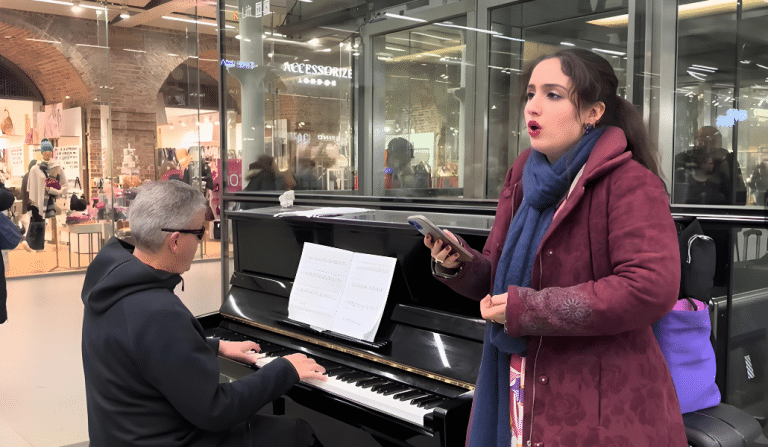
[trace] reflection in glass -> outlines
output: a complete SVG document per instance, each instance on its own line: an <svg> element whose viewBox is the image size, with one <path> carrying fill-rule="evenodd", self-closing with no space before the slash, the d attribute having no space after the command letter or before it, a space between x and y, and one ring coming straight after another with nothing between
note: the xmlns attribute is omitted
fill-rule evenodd
<svg viewBox="0 0 768 447"><path fill-rule="evenodd" d="M501 7L490 11L491 31L496 32L490 36L488 118L488 147L486 193L488 199L498 198L507 171L517 156L529 146L529 138L522 121L522 97L521 74L528 64L540 57L568 47L578 47L598 52L610 62L619 79L618 95L626 95L627 35L626 2L606 2L586 6L578 1L565 3L552 0L545 0Z"/></svg>
<svg viewBox="0 0 768 447"><path fill-rule="evenodd" d="M733 236L733 275L731 283L732 300L726 313L727 295L713 297L713 328L716 337L728 337L728 348L725 390L723 400L742 409L751 415L763 419L768 417L768 331L765 324L768 319L768 248L768 230L761 228L736 228L732 230ZM720 328L727 323L727 333ZM723 344L723 340L717 340L719 345Z"/></svg>
<svg viewBox="0 0 768 447"><path fill-rule="evenodd" d="M750 205L765 206L765 192L768 188L763 161L768 158L768 95L768 62L764 29L768 14L768 3L747 1L743 2L724 2L715 7L705 8L695 2L681 2L679 9L680 19L678 25L678 63L676 93L675 132L675 163L673 197L675 203L718 205Z"/></svg>
<svg viewBox="0 0 768 447"><path fill-rule="evenodd" d="M447 22L422 26L373 38L374 74L382 82L376 82L373 88L374 124L374 195L417 196L461 196L463 184L464 136L461 132L465 121L465 78L467 66L466 31L452 26L466 26L466 17L459 17Z"/></svg>
<svg viewBox="0 0 768 447"><path fill-rule="evenodd" d="M350 104L352 69L352 58L358 56L357 45L351 37L357 26L345 33L341 24L317 38L315 31L297 38L290 23L275 23L275 13L261 15L261 1L246 14L243 2L226 1L223 5L227 24L223 32L222 64L226 69L225 80L230 98L227 103L227 192L249 191L320 190L354 190L355 160L351 149Z"/></svg>

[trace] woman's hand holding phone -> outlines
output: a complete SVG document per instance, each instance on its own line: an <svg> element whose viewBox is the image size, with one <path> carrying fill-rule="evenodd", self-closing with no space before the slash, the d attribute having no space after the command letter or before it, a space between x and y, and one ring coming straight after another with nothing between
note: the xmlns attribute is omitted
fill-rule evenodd
<svg viewBox="0 0 768 447"><path fill-rule="evenodd" d="M443 241L438 239L433 240L433 239L428 233L424 239L424 244L431 249L431 255L437 263L442 264L443 267L450 269L460 268L461 264L458 260L459 256L459 252L452 253L452 247L443 243ZM443 230L457 245L459 240L449 230Z"/></svg>

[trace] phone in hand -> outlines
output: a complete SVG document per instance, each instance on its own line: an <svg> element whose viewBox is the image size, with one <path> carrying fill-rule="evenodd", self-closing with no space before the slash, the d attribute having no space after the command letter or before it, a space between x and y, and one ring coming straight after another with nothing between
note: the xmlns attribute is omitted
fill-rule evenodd
<svg viewBox="0 0 768 447"><path fill-rule="evenodd" d="M423 215L412 215L407 218L408 223L412 225L423 235L430 235L433 241L439 240L443 241L443 245L452 247L452 253L459 253L458 262L468 262L472 260L474 256L470 251L455 241Z"/></svg>

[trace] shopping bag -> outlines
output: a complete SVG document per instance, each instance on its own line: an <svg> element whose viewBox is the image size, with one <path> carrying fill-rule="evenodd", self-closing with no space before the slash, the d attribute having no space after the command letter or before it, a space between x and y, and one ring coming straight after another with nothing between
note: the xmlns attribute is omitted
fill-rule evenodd
<svg viewBox="0 0 768 447"><path fill-rule="evenodd" d="M668 365L677 393L682 413L686 413L719 405L721 398L720 391L715 383L716 361L714 350L710 341L711 323L708 306L701 301L688 298L678 301L672 310L653 325L653 331Z"/></svg>

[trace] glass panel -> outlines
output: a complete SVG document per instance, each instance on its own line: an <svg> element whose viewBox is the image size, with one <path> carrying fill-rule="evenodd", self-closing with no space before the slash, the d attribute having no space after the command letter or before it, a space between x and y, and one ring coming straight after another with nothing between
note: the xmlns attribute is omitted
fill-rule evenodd
<svg viewBox="0 0 768 447"><path fill-rule="evenodd" d="M586 2L562 2L554 0L541 0L533 2L509 5L492 10L490 14L491 30L498 33L490 36L489 72L487 193L486 198L493 199L498 197L507 171L518 154L528 147L530 142L522 117L521 75L527 64L541 56L566 48L578 47L598 52L611 63L619 79L618 94L626 97L627 9L626 1Z"/></svg>
<svg viewBox="0 0 768 447"><path fill-rule="evenodd" d="M375 80L373 89L374 129L385 131L374 132L373 177L374 195L397 196L434 196L461 197L464 183L464 130L466 115L466 97L465 78L468 67L466 41L466 17L459 17L452 20L379 36L373 39L373 68Z"/></svg>
<svg viewBox="0 0 768 447"><path fill-rule="evenodd" d="M728 336L728 345L725 392L722 400L762 420L768 417L768 328L768 253L768 230L761 228L737 228L732 230L733 238L733 275L731 283L732 299L728 313L724 312L727 301L726 296L713 297L715 336ZM728 330L726 335L718 326L727 322L723 319L727 316Z"/></svg>
<svg viewBox="0 0 768 447"><path fill-rule="evenodd" d="M223 40L222 64L226 67L225 81L228 93L226 126L227 132L227 192L280 191L291 189L307 191L355 190L352 172L356 170L350 123L352 59L357 54L356 45L343 30L303 33L306 37L298 38L279 33L274 12L267 13L268 1L235 2L230 0L223 3L226 19Z"/></svg>
<svg viewBox="0 0 768 447"><path fill-rule="evenodd" d="M163 15L151 10L162 5L141 6L83 2L53 4L24 0L1 8L0 19L4 28L0 65L29 78L18 78L32 94L9 103L0 98L0 111L6 107L15 130L0 139L0 174L4 167L9 175L6 184L19 194L19 203L12 214L30 235L29 253L22 246L6 254L8 276L86 268L105 241L113 235L128 236L127 213L138 186L147 181L161 178L158 148L169 147L188 153L185 157L174 151L173 161L189 160L187 166L174 165L187 181L205 188L201 158L218 152L217 131L213 128L218 118L215 6L203 6L173 11L164 6ZM44 223L30 225L31 213L23 213L22 182L32 160L44 161L49 155L40 151L43 137L54 146L48 168L60 182L54 217L44 218L47 202L40 210ZM200 257L217 257L219 247L207 239L201 244ZM181 133L180 117L184 117L189 131ZM88 208L72 206L72 195ZM43 228L39 238L35 234L29 227ZM61 173L52 165L59 164Z"/></svg>
<svg viewBox="0 0 768 447"><path fill-rule="evenodd" d="M675 202L688 204L765 206L765 192L768 187L768 98L768 60L765 55L768 48L763 29L768 17L768 4L761 1L723 2L716 7L704 7L695 2L683 1L679 7L675 134L675 172L673 196Z"/></svg>

